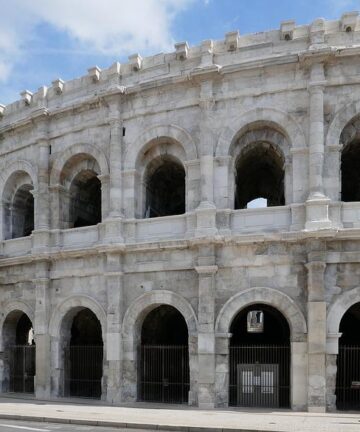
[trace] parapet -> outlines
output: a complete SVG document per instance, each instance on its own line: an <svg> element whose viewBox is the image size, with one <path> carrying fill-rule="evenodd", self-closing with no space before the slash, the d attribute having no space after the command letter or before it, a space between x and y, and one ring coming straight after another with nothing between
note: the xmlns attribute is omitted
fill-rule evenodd
<svg viewBox="0 0 360 432"><path fill-rule="evenodd" d="M87 100L116 92L129 94L166 83L177 82L182 78L187 79L202 73L201 71L223 73L234 70L234 66L252 64L256 67L262 60L290 56L299 56L327 47L332 48L332 52L349 48L360 47L360 20L358 12L347 12L338 21L326 21L321 17L309 25L297 26L294 20L283 21L278 29L253 34L241 35L237 30L226 33L224 40L213 41L209 40L203 41L199 46L189 47L187 42L176 43L174 52L158 54L143 58L139 53L128 56L128 63L121 64L117 62L105 70L96 66L89 68L87 75L66 82L59 78L54 80L49 88L44 86L33 93L27 90L21 92L21 99L6 106L0 104L0 130L24 118L31 117L33 112L43 108L49 113L53 113L65 107L83 103Z"/></svg>

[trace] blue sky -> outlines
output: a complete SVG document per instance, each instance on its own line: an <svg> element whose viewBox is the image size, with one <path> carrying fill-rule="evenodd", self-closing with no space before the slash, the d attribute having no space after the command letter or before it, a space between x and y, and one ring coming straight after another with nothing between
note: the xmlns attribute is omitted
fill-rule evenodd
<svg viewBox="0 0 360 432"><path fill-rule="evenodd" d="M287 19L295 19L298 24L307 24L319 17L330 19L339 18L344 11L360 10L360 0L159 0L0 0L0 103L6 104L19 98L19 92L25 89L35 91L42 85L51 85L51 81L59 77L65 80L86 74L87 69L94 65L104 68L109 66L115 61L126 62L129 54L137 52L144 56L172 50L174 42L187 40L190 45L195 45L205 39L222 39L227 31L238 29L243 34L279 28L280 22Z"/></svg>

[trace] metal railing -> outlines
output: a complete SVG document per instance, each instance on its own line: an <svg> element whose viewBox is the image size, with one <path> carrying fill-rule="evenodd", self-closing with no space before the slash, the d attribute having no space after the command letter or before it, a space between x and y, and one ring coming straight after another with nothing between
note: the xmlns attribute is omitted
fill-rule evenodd
<svg viewBox="0 0 360 432"><path fill-rule="evenodd" d="M290 346L286 345L250 345L246 346L230 346L230 369L229 392L229 404L233 406L253 407L286 408L290 407Z"/></svg>
<svg viewBox="0 0 360 432"><path fill-rule="evenodd" d="M139 380L138 399L142 401L152 402L173 403L187 403L190 384L189 383L189 361L188 346L142 345L139 350Z"/></svg>
<svg viewBox="0 0 360 432"><path fill-rule="evenodd" d="M64 396L76 397L93 398L97 399L101 398L102 388L103 362L103 346L70 346L65 349L64 356Z"/></svg>
<svg viewBox="0 0 360 432"><path fill-rule="evenodd" d="M9 370L10 374L9 387L9 392L26 393L34 393L35 363L36 348L35 345L17 345L9 347Z"/></svg>
<svg viewBox="0 0 360 432"><path fill-rule="evenodd" d="M337 408L341 410L360 410L360 346L340 345L337 361L336 395L336 400Z"/></svg>

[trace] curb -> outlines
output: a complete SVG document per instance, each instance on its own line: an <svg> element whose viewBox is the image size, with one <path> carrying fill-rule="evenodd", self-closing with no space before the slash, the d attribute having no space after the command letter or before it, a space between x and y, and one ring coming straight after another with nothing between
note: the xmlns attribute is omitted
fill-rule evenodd
<svg viewBox="0 0 360 432"><path fill-rule="evenodd" d="M188 426L174 426L161 424L122 423L124 422L100 420L76 419L70 419L54 417L39 417L27 415L9 414L0 414L0 419L5 420L25 421L34 422L43 422L65 424L108 427L126 429L149 430L158 431L181 432L277 432L279 431L269 429L265 430L261 429L225 428L219 428Z"/></svg>

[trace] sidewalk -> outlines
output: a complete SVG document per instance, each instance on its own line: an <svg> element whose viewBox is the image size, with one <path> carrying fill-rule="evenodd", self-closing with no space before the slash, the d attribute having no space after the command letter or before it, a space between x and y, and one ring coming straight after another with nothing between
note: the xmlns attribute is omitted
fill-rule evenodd
<svg viewBox="0 0 360 432"><path fill-rule="evenodd" d="M232 432L236 431L307 432L360 432L360 413L356 414L344 413L320 414L275 410L251 410L219 409L207 411L189 407L138 403L137 405L116 407L92 401L86 404L82 401L65 402L61 401L52 402L27 399L18 399L11 397L1 397L0 402L0 419L7 419L31 421L40 421L94 425L124 428L186 432Z"/></svg>

